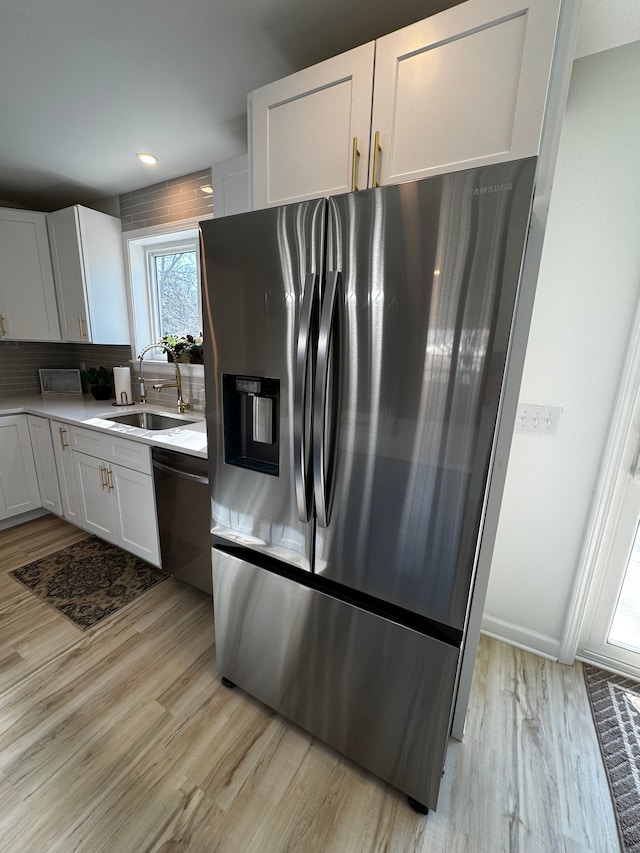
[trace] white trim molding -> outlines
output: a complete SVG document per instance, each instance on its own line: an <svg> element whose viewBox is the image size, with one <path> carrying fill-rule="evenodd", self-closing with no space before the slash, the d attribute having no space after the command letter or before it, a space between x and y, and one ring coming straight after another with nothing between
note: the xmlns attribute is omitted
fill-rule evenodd
<svg viewBox="0 0 640 853"><path fill-rule="evenodd" d="M627 438L640 391L640 302L636 309L632 336L630 341L608 439L601 467L593 504L586 530L585 540L580 559L566 618L559 656L560 663L571 664L575 658L583 629L590 595L598 577L598 569L618 478L622 465Z"/></svg>
<svg viewBox="0 0 640 853"><path fill-rule="evenodd" d="M560 642L555 638L489 615L485 614L482 621L482 633L490 637L543 657L553 660L558 660L560 649Z"/></svg>

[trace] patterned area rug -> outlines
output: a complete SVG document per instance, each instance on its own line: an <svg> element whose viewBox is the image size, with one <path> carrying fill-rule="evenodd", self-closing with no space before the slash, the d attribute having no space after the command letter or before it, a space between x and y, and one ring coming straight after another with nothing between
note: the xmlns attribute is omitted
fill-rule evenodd
<svg viewBox="0 0 640 853"><path fill-rule="evenodd" d="M584 665L585 679L596 729L612 795L622 848L625 853L640 853L640 683Z"/></svg>
<svg viewBox="0 0 640 853"><path fill-rule="evenodd" d="M10 572L13 577L80 628L86 630L118 610L167 577L160 570L107 542L92 536L37 561Z"/></svg>

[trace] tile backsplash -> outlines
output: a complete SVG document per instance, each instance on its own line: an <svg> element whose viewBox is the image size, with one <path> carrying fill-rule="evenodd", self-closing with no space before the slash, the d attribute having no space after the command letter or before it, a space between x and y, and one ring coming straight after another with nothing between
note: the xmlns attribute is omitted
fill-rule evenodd
<svg viewBox="0 0 640 853"><path fill-rule="evenodd" d="M79 369L82 362L88 367L100 367L131 366L133 401L139 401L137 377L138 373L137 363L129 364L132 356L130 345L102 345L46 342L0 341L0 398L24 393L40 393L38 368L66 368ZM182 372L184 394L189 400L195 411L204 411L204 378L200 373L194 376L188 368ZM149 391L149 402L173 408L175 391L169 390L160 393ZM145 376L150 379L155 377L153 362L145 362ZM168 374L161 379L170 378Z"/></svg>
<svg viewBox="0 0 640 853"><path fill-rule="evenodd" d="M87 367L103 365L108 368L128 364L131 357L131 350L129 346L105 346L59 342L0 341L0 398L22 393L40 393L38 368L80 368L80 362L84 362Z"/></svg>
<svg viewBox="0 0 640 853"><path fill-rule="evenodd" d="M197 375L192 374L190 369L181 369L183 392L184 396L189 402L194 411L204 411L205 405L204 378L201 372ZM177 398L175 389L170 389L160 392L153 391L149 380L147 386L148 402L172 408L175 404ZM133 399L139 402L139 391L138 382L139 374L138 363L131 365ZM145 379L150 380L155 376L154 369L154 363L145 361L144 368ZM170 380L170 374L162 375L162 381Z"/></svg>

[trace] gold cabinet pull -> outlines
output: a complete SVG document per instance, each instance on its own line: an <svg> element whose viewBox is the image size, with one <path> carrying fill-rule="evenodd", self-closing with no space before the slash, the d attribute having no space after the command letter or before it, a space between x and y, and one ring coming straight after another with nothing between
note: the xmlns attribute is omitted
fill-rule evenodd
<svg viewBox="0 0 640 853"><path fill-rule="evenodd" d="M6 336L5 319L4 315L0 314L0 330L1 336Z"/></svg>
<svg viewBox="0 0 640 853"><path fill-rule="evenodd" d="M107 478L107 488L110 493L114 488L114 487L112 479L112 470L110 469L106 469L105 467L105 470Z"/></svg>
<svg viewBox="0 0 640 853"><path fill-rule="evenodd" d="M89 336L85 333L83 329L83 322L86 326L86 320L84 320L79 314L78 317L78 321L80 338L83 339Z"/></svg>
<svg viewBox="0 0 640 853"><path fill-rule="evenodd" d="M65 442L65 438L64 437L67 431L65 428L59 427L59 431L61 444L63 449L67 448L69 446L68 442Z"/></svg>
<svg viewBox="0 0 640 853"><path fill-rule="evenodd" d="M379 185L378 178L380 153L382 149L380 145L380 133L376 130L374 141L373 175L372 180L372 187L378 187Z"/></svg>
<svg viewBox="0 0 640 853"><path fill-rule="evenodd" d="M352 192L358 192L357 179L357 172L358 160L360 156L360 152L358 149L358 140L356 136L353 137L352 156L352 165L351 188Z"/></svg>
<svg viewBox="0 0 640 853"><path fill-rule="evenodd" d="M100 477L101 489L103 490L105 489L107 485L105 477L106 467L105 467L101 465L99 467Z"/></svg>

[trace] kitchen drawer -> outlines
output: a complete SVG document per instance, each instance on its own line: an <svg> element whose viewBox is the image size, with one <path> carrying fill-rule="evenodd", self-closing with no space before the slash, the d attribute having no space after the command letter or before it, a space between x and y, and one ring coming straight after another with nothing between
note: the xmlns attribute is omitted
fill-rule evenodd
<svg viewBox="0 0 640 853"><path fill-rule="evenodd" d="M151 454L150 447L145 444L120 436L110 435L94 430L72 426L70 429L71 443L73 450L108 461L118 464L124 467L148 474L152 474Z"/></svg>
<svg viewBox="0 0 640 853"><path fill-rule="evenodd" d="M72 449L89 455L105 459L107 452L106 436L101 433L94 430L80 428L72 426L69 429Z"/></svg>

